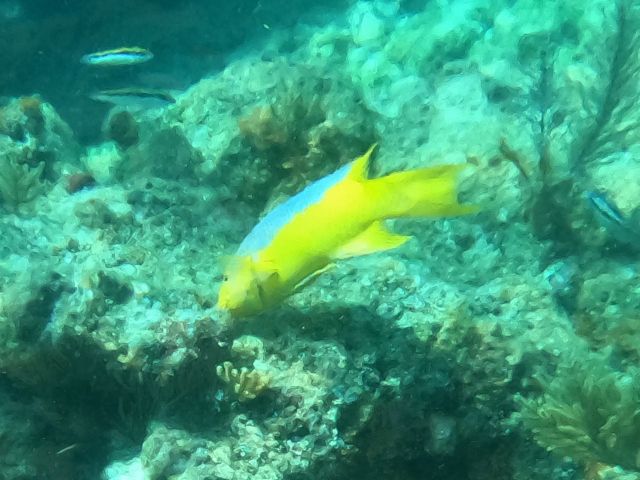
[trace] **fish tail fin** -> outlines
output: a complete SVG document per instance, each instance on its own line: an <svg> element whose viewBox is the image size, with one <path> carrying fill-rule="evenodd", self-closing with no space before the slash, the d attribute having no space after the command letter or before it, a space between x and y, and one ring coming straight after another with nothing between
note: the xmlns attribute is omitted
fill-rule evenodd
<svg viewBox="0 0 640 480"><path fill-rule="evenodd" d="M445 217L469 214L477 212L480 207L470 204L460 204L457 199L457 178L459 173L469 165L463 164L451 164L394 173L381 178L373 179L368 182L373 194L379 202L383 218L406 217Z"/></svg>

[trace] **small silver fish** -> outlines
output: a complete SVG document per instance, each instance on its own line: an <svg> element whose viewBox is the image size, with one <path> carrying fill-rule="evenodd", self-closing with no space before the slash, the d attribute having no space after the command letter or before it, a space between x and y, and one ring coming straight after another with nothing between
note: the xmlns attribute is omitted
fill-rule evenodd
<svg viewBox="0 0 640 480"><path fill-rule="evenodd" d="M96 52L85 55L81 58L81 62L89 65L98 66L116 66L137 64L146 62L150 60L154 57L153 53L146 49L139 47L123 47L120 48Z"/></svg>
<svg viewBox="0 0 640 480"><path fill-rule="evenodd" d="M94 100L113 104L127 109L140 110L159 108L175 103L175 99L168 91L143 88L122 88L118 89L103 90L90 95L90 98Z"/></svg>
<svg viewBox="0 0 640 480"><path fill-rule="evenodd" d="M74 443L56 452L56 455L61 455L74 449L79 445L76 443Z"/></svg>
<svg viewBox="0 0 640 480"><path fill-rule="evenodd" d="M592 207L600 223L614 239L622 243L636 245L640 245L640 224L636 215L630 218L624 215L618 208L613 201L607 198L605 193L597 191L589 191L586 195L589 203Z"/></svg>

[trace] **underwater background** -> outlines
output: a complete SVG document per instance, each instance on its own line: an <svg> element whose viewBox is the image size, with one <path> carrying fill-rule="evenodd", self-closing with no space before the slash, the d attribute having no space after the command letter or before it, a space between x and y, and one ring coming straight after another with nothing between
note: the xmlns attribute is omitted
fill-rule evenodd
<svg viewBox="0 0 640 480"><path fill-rule="evenodd" d="M0 0L0 479L301 480L573 480L640 480L640 0L379 0L97 1ZM460 200L480 206L480 213L454 218L390 220L392 231L414 237L398 249L340 261L278 306L247 318L236 318L215 307L226 259L265 214L285 199L362 154L377 142L371 176L447 163L468 163L460 182Z"/></svg>

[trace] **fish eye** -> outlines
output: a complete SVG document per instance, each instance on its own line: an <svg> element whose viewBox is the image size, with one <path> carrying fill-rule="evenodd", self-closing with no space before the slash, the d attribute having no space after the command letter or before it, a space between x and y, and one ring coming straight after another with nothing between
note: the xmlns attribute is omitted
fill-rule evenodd
<svg viewBox="0 0 640 480"><path fill-rule="evenodd" d="M228 277L227 275L223 275L222 280L223 282L227 282L228 281Z"/></svg>

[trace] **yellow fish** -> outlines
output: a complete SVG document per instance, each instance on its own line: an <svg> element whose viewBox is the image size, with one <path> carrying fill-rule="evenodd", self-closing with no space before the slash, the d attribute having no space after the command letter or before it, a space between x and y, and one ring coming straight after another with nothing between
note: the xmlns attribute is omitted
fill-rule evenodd
<svg viewBox="0 0 640 480"><path fill-rule="evenodd" d="M411 237L395 234L387 230L382 222L386 219L405 217L431 217L452 216L472 213L478 210L477 206L461 204L457 201L456 176L466 164L444 165L394 173L383 177L371 179L367 177L368 163L375 144L365 154L331 174L318 180L268 213L252 230L243 241L226 268L217 303L218 308L229 311L234 315L249 315L259 313L278 304L328 267L336 260L388 250L402 245Z"/></svg>

